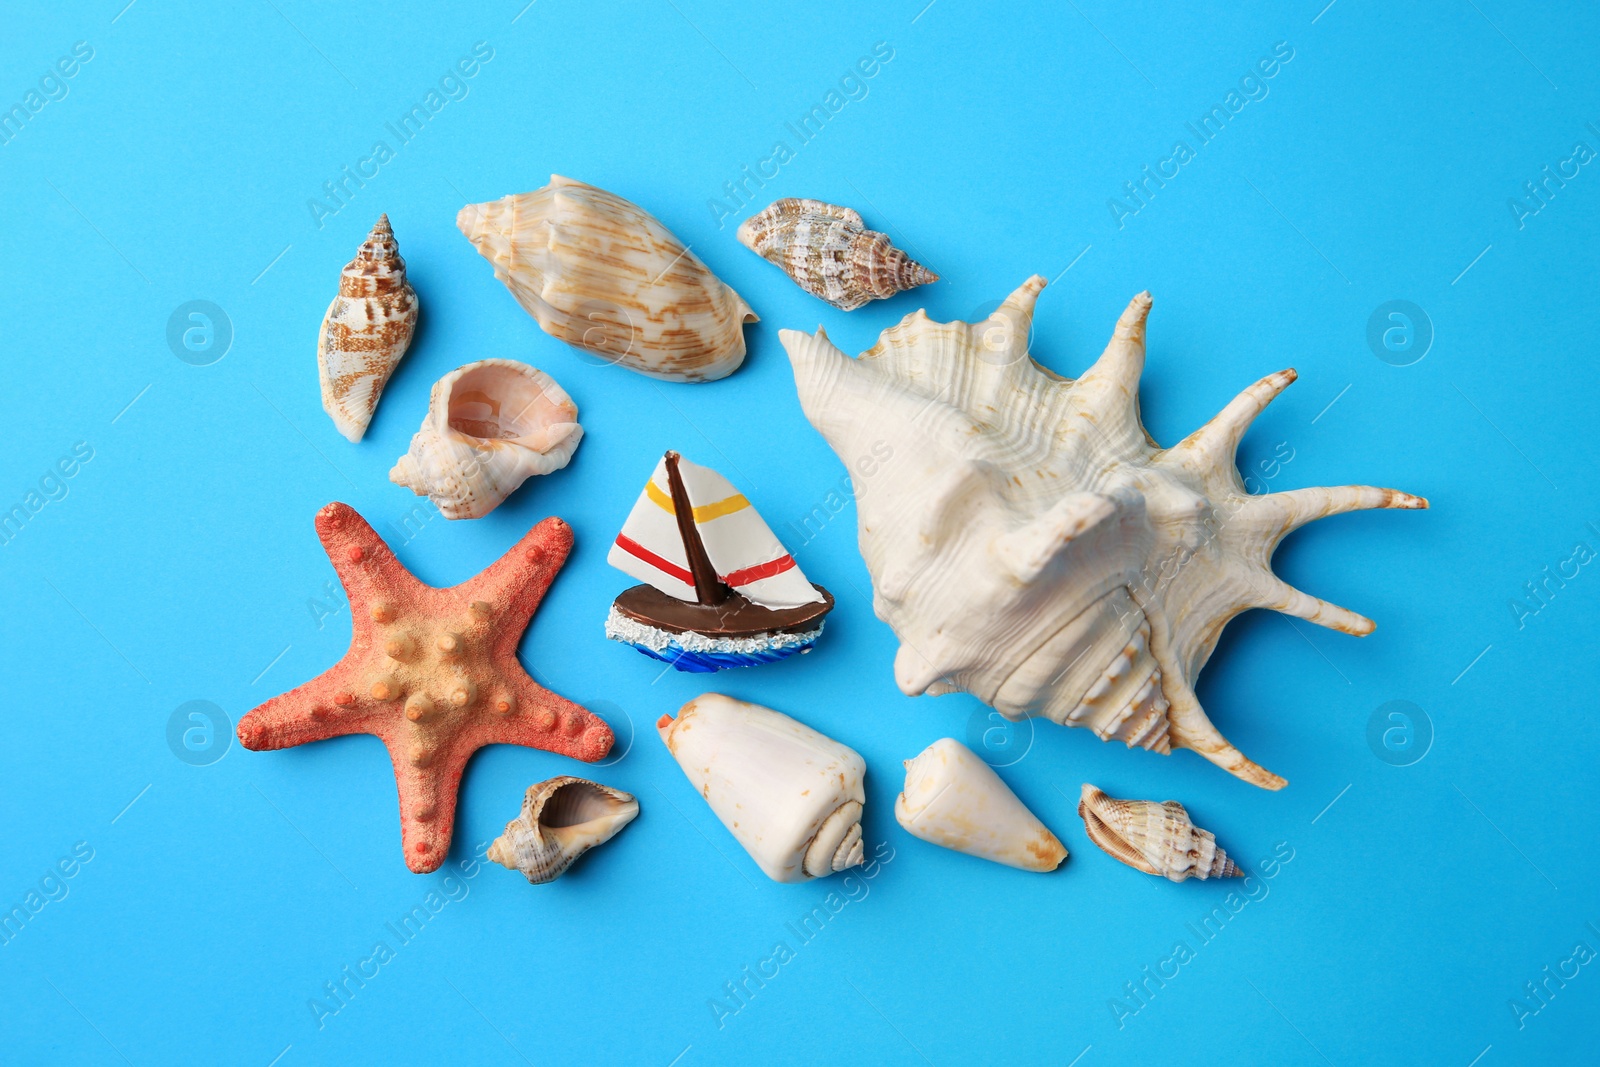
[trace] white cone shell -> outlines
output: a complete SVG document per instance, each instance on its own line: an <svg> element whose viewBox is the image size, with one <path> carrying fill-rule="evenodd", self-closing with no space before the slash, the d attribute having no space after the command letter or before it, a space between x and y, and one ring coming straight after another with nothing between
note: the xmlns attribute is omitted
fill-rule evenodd
<svg viewBox="0 0 1600 1067"><path fill-rule="evenodd" d="M467 364L446 375L433 386L427 418L389 474L391 481L430 498L447 519L478 518L495 508L530 476L547 474L566 466L584 435L571 397L546 373L514 360L494 359Z"/></svg>
<svg viewBox="0 0 1600 1067"><path fill-rule="evenodd" d="M1069 854L1058 838L1026 807L985 762L958 741L947 737L936 742L907 762L905 787L895 803L895 817L902 827L915 836L942 847L1020 869L1041 872L1054 870Z"/></svg>
<svg viewBox="0 0 1600 1067"><path fill-rule="evenodd" d="M659 733L693 786L763 871L777 882L801 882L859 865L864 859L860 822L863 809L865 762L857 752L780 712L710 692L683 705L676 719L665 717L658 723Z"/></svg>

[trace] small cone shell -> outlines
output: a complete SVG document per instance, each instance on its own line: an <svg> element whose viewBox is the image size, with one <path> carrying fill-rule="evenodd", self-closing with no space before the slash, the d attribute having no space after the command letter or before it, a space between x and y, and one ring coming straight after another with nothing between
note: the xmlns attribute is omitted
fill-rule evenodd
<svg viewBox="0 0 1600 1067"><path fill-rule="evenodd" d="M1189 878L1236 877L1244 874L1216 844L1214 835L1193 825L1184 807L1178 802L1131 801L1111 798L1096 787L1085 782L1078 810L1091 840L1112 857L1143 872L1180 882Z"/></svg>
<svg viewBox="0 0 1600 1067"><path fill-rule="evenodd" d="M664 715L657 724L659 734L695 789L763 871L777 882L801 882L859 865L864 861L861 821L865 800L865 760L857 752L780 712L710 692L686 703L675 718Z"/></svg>
<svg viewBox="0 0 1600 1067"><path fill-rule="evenodd" d="M884 233L866 229L860 216L854 210L811 199L784 198L742 223L737 232L739 241L786 272L803 289L844 311L854 310L875 299L881 299L938 280L938 276L906 256Z"/></svg>
<svg viewBox="0 0 1600 1067"><path fill-rule="evenodd" d="M339 432L353 443L361 439L370 422L383 389L412 341L418 316L418 304L386 214L382 215L352 260L342 271L339 291L324 316L318 341L318 364L323 405Z"/></svg>
<svg viewBox="0 0 1600 1067"><path fill-rule="evenodd" d="M907 782L895 805L896 820L911 834L936 845L1028 871L1048 872L1059 866L1069 854L1056 836L1025 806L989 766L957 740L946 738L936 741L915 758L905 761Z"/></svg>
<svg viewBox="0 0 1600 1067"><path fill-rule="evenodd" d="M638 815L639 805L633 795L578 777L564 776L537 783L527 790L519 817L507 824L504 834L492 843L486 858L510 869L521 871L531 884L544 884L561 876L584 852L611 839Z"/></svg>
<svg viewBox="0 0 1600 1067"><path fill-rule="evenodd" d="M553 174L550 184L538 190L461 208L456 226L493 266L495 275L547 334L608 362L657 378L675 381L708 381L728 376L741 365L746 351L742 325L758 318L738 294L722 282L663 224L635 204L599 188Z"/></svg>

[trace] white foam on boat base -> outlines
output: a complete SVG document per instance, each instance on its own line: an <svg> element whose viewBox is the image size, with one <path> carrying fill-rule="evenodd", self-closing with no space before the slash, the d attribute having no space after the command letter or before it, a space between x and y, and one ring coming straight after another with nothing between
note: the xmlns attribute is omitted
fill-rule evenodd
<svg viewBox="0 0 1600 1067"><path fill-rule="evenodd" d="M821 632L820 624L816 629L799 633L778 633L746 638L714 637L691 631L671 632L640 622L623 614L613 605L606 620L605 629L607 638L641 646L660 652L672 644L691 652L757 654L814 642Z"/></svg>

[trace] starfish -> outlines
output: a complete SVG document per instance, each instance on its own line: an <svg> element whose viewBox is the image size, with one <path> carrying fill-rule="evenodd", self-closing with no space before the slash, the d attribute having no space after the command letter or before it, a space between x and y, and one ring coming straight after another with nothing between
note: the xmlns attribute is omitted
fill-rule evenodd
<svg viewBox="0 0 1600 1067"><path fill-rule="evenodd" d="M572 528L554 516L534 526L511 550L473 579L445 590L425 585L404 568L390 548L351 506L332 502L319 510L314 523L352 606L352 642L344 657L322 675L253 709L240 721L237 732L242 745L251 750L279 749L348 734L370 734L382 739L391 757L398 786L404 858L411 871L424 874L439 868L449 851L459 783L466 763L478 748L495 743L521 744L593 762L606 755L614 741L611 729L597 715L533 682L516 656L519 640L573 545Z"/></svg>

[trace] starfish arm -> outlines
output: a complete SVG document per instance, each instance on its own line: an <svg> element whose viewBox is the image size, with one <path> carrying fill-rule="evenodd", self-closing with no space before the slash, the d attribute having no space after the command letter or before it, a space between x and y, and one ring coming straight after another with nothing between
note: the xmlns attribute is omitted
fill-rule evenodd
<svg viewBox="0 0 1600 1067"><path fill-rule="evenodd" d="M323 507L314 519L317 531L351 604L353 645L364 645L370 641L376 616L393 609L394 600L427 588L403 566L390 548L363 517L347 504L333 502Z"/></svg>
<svg viewBox="0 0 1600 1067"><path fill-rule="evenodd" d="M341 682L342 673L337 667L294 689L269 700L244 715L235 732L246 749L261 750L280 749L343 735L374 732L367 720L369 716L356 708L339 703L338 698L347 691Z"/></svg>
<svg viewBox="0 0 1600 1067"><path fill-rule="evenodd" d="M537 524L508 552L480 574L452 590L461 600L491 604L494 611L494 634L493 653L494 657L513 656L527 626L553 580L564 564L573 544L572 528L559 518L550 517Z"/></svg>
<svg viewBox="0 0 1600 1067"><path fill-rule="evenodd" d="M387 744L397 783L403 854L408 868L415 873L429 873L441 866L448 854L451 843L460 782L466 763L477 746L462 743L458 742L425 756L418 750L407 747L403 741Z"/></svg>
<svg viewBox="0 0 1600 1067"><path fill-rule="evenodd" d="M476 744L504 743L532 747L589 762L600 760L610 751L614 738L611 728L599 717L583 707L540 686L519 669L514 675L507 671L507 683L515 698L511 712L487 715L472 737Z"/></svg>

